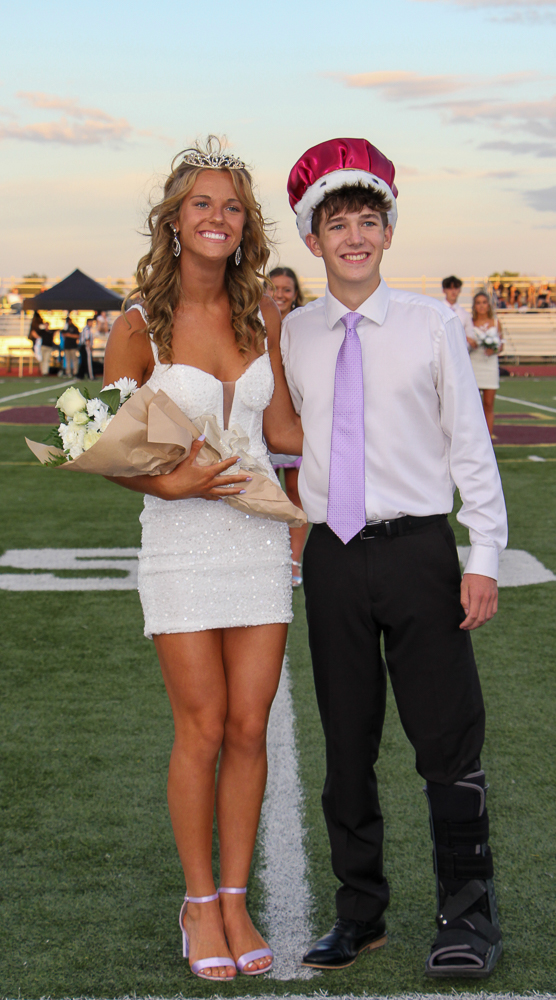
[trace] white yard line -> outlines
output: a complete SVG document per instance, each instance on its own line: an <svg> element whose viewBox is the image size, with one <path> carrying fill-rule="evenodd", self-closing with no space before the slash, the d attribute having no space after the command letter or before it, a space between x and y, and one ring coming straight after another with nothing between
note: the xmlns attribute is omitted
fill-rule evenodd
<svg viewBox="0 0 556 1000"><path fill-rule="evenodd" d="M556 413L556 408L551 407L543 404L539 404L525 400L504 396L497 393L496 398L500 400L515 403L521 405L538 409L552 413ZM500 416L504 416L501 412Z"/></svg>
<svg viewBox="0 0 556 1000"><path fill-rule="evenodd" d="M447 981L443 990L435 993L431 994L412 993L381 995L366 992L362 995L350 994L334 995L325 990L304 994L287 993L283 995L288 1000L445 1000L502 1000L556 1000L556 994L551 993L531 991L525 994L513 993L491 993L482 991L473 993L460 992L449 986ZM150 996L146 998L140 998L136 994L119 997L114 1000L186 1000L186 993L169 998L165 998L158 996ZM280 994L273 993L267 994L261 993L236 996L234 1000L252 1000L256 995L256 1000L277 1000ZM230 994L211 993L207 991L206 996L210 996L214 1000L225 1000Z"/></svg>
<svg viewBox="0 0 556 1000"><path fill-rule="evenodd" d="M0 396L0 406L5 402L14 400L28 396L49 391L53 392L73 384L78 380L73 379L70 381L58 384L51 385L38 389L26 391L21 393L3 397Z"/></svg>
<svg viewBox="0 0 556 1000"><path fill-rule="evenodd" d="M301 957L311 942L311 929L309 917L311 898L306 873L306 862L303 844L302 793L298 772L294 727L294 717L287 657L285 657L279 689L271 711L268 733L268 751L269 769L267 787L261 818L261 832L264 857L261 878L265 891L265 922L268 929L268 938L275 955L273 970L268 977L279 980L310 979L316 971L300 966Z"/></svg>

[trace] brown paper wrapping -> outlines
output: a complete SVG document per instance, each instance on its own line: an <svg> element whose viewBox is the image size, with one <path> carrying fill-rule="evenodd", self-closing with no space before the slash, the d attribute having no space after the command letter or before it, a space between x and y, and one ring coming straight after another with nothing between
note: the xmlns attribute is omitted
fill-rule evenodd
<svg viewBox="0 0 556 1000"><path fill-rule="evenodd" d="M169 473L189 455L192 442L202 433L162 389L155 393L145 385L124 403L97 442L79 457L58 466L59 469L85 472L114 477L130 477L142 474L157 475ZM247 514L284 522L293 527L299 527L308 522L305 513L293 505L281 488L261 471L256 460L246 455L241 467L248 468L253 480L242 484L246 493L223 498L227 504ZM205 442L197 456L196 463L203 466L215 463L228 456L229 449L220 449L212 432L212 444ZM42 464L48 464L52 457L62 455L62 451L55 447L26 439L27 445ZM209 421L212 431L215 425L213 418L202 417L202 422Z"/></svg>

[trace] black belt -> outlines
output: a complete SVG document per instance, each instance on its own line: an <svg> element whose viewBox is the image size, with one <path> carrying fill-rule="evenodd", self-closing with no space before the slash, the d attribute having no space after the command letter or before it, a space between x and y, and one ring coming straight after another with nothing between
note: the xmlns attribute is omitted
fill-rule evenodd
<svg viewBox="0 0 556 1000"><path fill-rule="evenodd" d="M447 518L447 514L440 514L420 517L408 515L391 520L384 520L373 522L368 522L365 527L359 533L360 539L367 540L376 537L390 537L398 535L403 535L412 531L430 524L438 523Z"/></svg>

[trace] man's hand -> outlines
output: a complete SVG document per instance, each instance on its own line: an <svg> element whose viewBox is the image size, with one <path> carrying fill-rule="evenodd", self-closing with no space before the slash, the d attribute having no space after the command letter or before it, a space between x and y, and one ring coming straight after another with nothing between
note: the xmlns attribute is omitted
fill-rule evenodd
<svg viewBox="0 0 556 1000"><path fill-rule="evenodd" d="M464 574L461 585L461 603L466 615L465 620L461 623L460 628L466 630L472 630L478 628L495 615L498 607L498 589L496 579L476 574Z"/></svg>

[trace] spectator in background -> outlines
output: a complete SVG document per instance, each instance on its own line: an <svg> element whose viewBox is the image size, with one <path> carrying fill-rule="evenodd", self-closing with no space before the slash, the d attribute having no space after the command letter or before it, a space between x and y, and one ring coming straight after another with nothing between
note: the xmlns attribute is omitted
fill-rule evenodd
<svg viewBox="0 0 556 1000"><path fill-rule="evenodd" d="M483 407L488 428L492 438L494 426L494 405L496 392L499 387L499 372L498 353L503 344L500 323L495 317L492 305L486 292L480 291L474 295L472 307L473 327L473 339L471 343L470 358L479 389L482 395Z"/></svg>
<svg viewBox="0 0 556 1000"><path fill-rule="evenodd" d="M94 327L96 320L90 316L86 322L86 324L80 334L79 341L80 362L79 367L78 377L82 379L89 378L91 381L94 377L92 355L92 350L95 333Z"/></svg>
<svg viewBox="0 0 556 1000"><path fill-rule="evenodd" d="M279 308L282 321L294 309L304 305L304 297L297 276L293 270L287 267L277 267L270 271L269 276L272 282L272 286L269 291ZM301 457L270 454L273 465L276 470L284 469L284 476L285 492L292 503L302 509L301 501L298 490L299 469L302 461ZM302 584L301 558L308 530L308 524L295 528L290 528L290 540L292 555L292 587L298 587Z"/></svg>
<svg viewBox="0 0 556 1000"><path fill-rule="evenodd" d="M42 362L42 356L41 351L43 334L47 329L47 325L39 311L34 311L28 334L28 338L32 341L33 352L41 364Z"/></svg>
<svg viewBox="0 0 556 1000"><path fill-rule="evenodd" d="M66 323L63 331L66 374L69 376L77 376L79 365L79 350L78 346L80 334L79 330L71 318L71 313L68 311L66 319Z"/></svg>
<svg viewBox="0 0 556 1000"><path fill-rule="evenodd" d="M473 323L470 314L461 306L457 305L457 300L460 294L463 283L458 277L452 275L443 279L442 284L446 302L452 311L458 316L462 323L467 340L468 346L473 338Z"/></svg>
<svg viewBox="0 0 556 1000"><path fill-rule="evenodd" d="M40 349L40 359L41 375L45 376L49 376L51 355L54 349L54 342L53 340L55 331L51 329L46 323L42 332L42 341Z"/></svg>
<svg viewBox="0 0 556 1000"><path fill-rule="evenodd" d="M108 334L110 331L110 325L105 311L98 311L95 317L97 334L101 335Z"/></svg>

